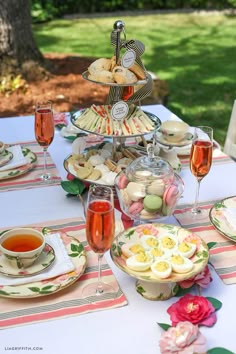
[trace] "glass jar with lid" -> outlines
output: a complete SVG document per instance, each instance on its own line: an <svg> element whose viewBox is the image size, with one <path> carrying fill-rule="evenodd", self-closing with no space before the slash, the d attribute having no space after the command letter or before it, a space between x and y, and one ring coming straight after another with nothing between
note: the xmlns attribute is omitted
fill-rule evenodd
<svg viewBox="0 0 236 354"><path fill-rule="evenodd" d="M145 222L154 221L165 218L172 215L178 201L184 190L184 183L180 176L176 174L171 166L166 160L154 155L154 148L152 144L149 144L147 148L148 154L135 160L124 170L117 175L115 182L115 186L122 211L135 221Z"/></svg>

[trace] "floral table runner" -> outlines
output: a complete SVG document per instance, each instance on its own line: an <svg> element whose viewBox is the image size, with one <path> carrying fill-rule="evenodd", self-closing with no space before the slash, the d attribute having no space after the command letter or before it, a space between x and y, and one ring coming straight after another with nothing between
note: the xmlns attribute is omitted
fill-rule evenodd
<svg viewBox="0 0 236 354"><path fill-rule="evenodd" d="M44 165L43 158L43 152L41 148L36 141L29 142L19 142L12 145L21 145L22 148L27 148L36 154L37 158L36 164L32 169L18 177L8 179L4 179L0 180L0 192L10 191L15 190L28 189L40 187L45 186L59 185L61 181L59 174L56 167L51 158L50 154L47 151L47 167L54 176L50 182L51 183L46 183L41 180L37 175L41 172L43 172Z"/></svg>
<svg viewBox="0 0 236 354"><path fill-rule="evenodd" d="M53 230L64 232L68 235L78 239L84 247L87 255L87 265L85 271L76 282L60 291L54 293L54 294L32 298L23 298L19 299L11 297L1 297L0 306L0 328L4 328L61 318L71 316L76 316L90 312L98 311L107 309L111 309L127 305L127 300L113 274L112 270L103 258L102 271L103 280L112 284L116 290L115 297L107 295L102 296L93 303L89 302L88 298L82 298L81 293L83 287L97 279L97 256L90 249L86 241L84 221L80 218L68 219L60 220L31 225L37 227L47 227ZM0 296L3 288L0 283ZM73 276L73 274L67 274L67 276ZM46 282L42 286L47 286ZM2 228L0 232L4 230Z"/></svg>
<svg viewBox="0 0 236 354"><path fill-rule="evenodd" d="M225 284L236 284L236 244L223 236L219 233L211 223L207 212L207 217L203 220L194 220L188 213L193 205L184 205L177 208L174 215L181 225L183 227L191 230L198 235L207 243L212 242L216 242L216 245L210 249L210 262L214 267L217 273L221 279ZM201 203L200 206L205 209L209 212L211 208L215 203L216 201Z"/></svg>

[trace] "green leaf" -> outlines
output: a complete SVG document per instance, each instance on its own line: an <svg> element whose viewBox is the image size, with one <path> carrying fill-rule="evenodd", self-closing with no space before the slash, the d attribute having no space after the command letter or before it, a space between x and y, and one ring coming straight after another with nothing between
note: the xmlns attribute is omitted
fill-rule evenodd
<svg viewBox="0 0 236 354"><path fill-rule="evenodd" d="M82 194L85 189L85 187L82 181L78 180L79 179L75 179L71 181L62 181L61 184L62 188L68 193L73 195L77 195Z"/></svg>
<svg viewBox="0 0 236 354"><path fill-rule="evenodd" d="M234 353L227 349L220 347L215 347L217 348L213 348L207 351L207 354L234 354Z"/></svg>
<svg viewBox="0 0 236 354"><path fill-rule="evenodd" d="M188 293L191 293L189 292L193 289L194 285L188 288L183 288L179 287L179 289L175 296L178 297L182 296Z"/></svg>
<svg viewBox="0 0 236 354"><path fill-rule="evenodd" d="M220 309L222 307L222 303L218 300L214 298L210 297L206 297L207 300L212 304L216 311Z"/></svg>
<svg viewBox="0 0 236 354"><path fill-rule="evenodd" d="M29 290L33 291L31 292L35 292L39 293L40 292L40 288L36 287L29 287Z"/></svg>
<svg viewBox="0 0 236 354"><path fill-rule="evenodd" d="M207 245L209 250L214 247L217 243L215 242L211 242L207 243Z"/></svg>
<svg viewBox="0 0 236 354"><path fill-rule="evenodd" d="M163 323L157 323L160 327L166 331L167 330L169 330L167 329L171 327L171 325Z"/></svg>
<svg viewBox="0 0 236 354"><path fill-rule="evenodd" d="M78 257L79 254L77 253L76 253L67 254L71 257L74 257L72 258Z"/></svg>
<svg viewBox="0 0 236 354"><path fill-rule="evenodd" d="M4 295L9 296L9 293L6 292L2 290L0 290L0 295Z"/></svg>
<svg viewBox="0 0 236 354"><path fill-rule="evenodd" d="M75 244L71 244L71 250L72 252L76 252L81 253L84 249L82 244L78 245Z"/></svg>

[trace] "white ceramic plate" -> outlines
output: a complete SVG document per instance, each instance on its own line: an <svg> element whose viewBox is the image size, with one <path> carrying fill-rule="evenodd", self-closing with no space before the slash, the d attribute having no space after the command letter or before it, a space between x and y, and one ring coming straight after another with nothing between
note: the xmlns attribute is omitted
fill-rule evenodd
<svg viewBox="0 0 236 354"><path fill-rule="evenodd" d="M22 166L7 170L3 171L0 171L0 180L11 179L22 175L28 172L32 169L33 169L37 161L37 157L35 153L33 153L30 149L23 147L22 148L22 152L25 157L28 163Z"/></svg>
<svg viewBox="0 0 236 354"><path fill-rule="evenodd" d="M143 111L154 123L155 125L153 131L150 131L142 133L130 135L112 135L102 134L92 131L83 129L79 126L77 121L84 111L84 109L81 110L72 114L71 117L71 122L78 128L88 133L94 134L106 137L121 138L123 137L124 138L141 136L143 135L152 133L154 130L158 129L161 125L161 121L158 117L153 114L149 112Z"/></svg>
<svg viewBox="0 0 236 354"><path fill-rule="evenodd" d="M26 277L38 274L45 270L52 265L55 259L55 255L54 250L49 244L46 244L44 249L37 260L36 261L33 265L23 270L12 266L3 255L0 255L0 273L11 277Z"/></svg>
<svg viewBox="0 0 236 354"><path fill-rule="evenodd" d="M12 152L11 152L6 149L0 156L0 167L6 165L13 157L13 156Z"/></svg>
<svg viewBox="0 0 236 354"><path fill-rule="evenodd" d="M53 294L61 290L62 290L76 282L84 272L86 267L87 259L86 253L82 244L76 239L67 235L66 233L60 232L61 237L68 253L71 259L75 266L75 270L55 277L50 279L25 284L10 286L0 286L0 296L4 297L13 298L31 298L44 296ZM39 229L44 233L48 233L48 229Z"/></svg>
<svg viewBox="0 0 236 354"><path fill-rule="evenodd" d="M231 241L236 242L236 232L226 219L224 212L228 210L235 210L235 214L236 212L236 196L231 196L233 197L226 198L214 204L214 205L211 209L209 214L210 220L213 226L224 236L230 239Z"/></svg>
<svg viewBox="0 0 236 354"><path fill-rule="evenodd" d="M192 141L193 137L194 136L190 133L188 133L186 134L184 139L178 142L171 142L167 140L166 139L164 135L160 132L156 132L156 138L157 142L161 144L166 146L181 147L188 145L190 145Z"/></svg>
<svg viewBox="0 0 236 354"><path fill-rule="evenodd" d="M155 223L151 224L142 224L128 229L122 232L116 237L111 249L111 256L115 264L122 270L133 277L147 282L166 283L176 283L192 277L201 272L207 264L209 256L208 248L205 242L198 236L189 230L173 225ZM126 266L126 257L122 254L121 247L123 244L140 242L140 237L147 234L152 235L158 238L164 235L166 236L171 235L177 237L179 241L187 240L197 244L197 249L195 253L191 258L193 265L192 270L187 273L176 273L172 272L170 276L165 279L157 278L149 268L149 270L140 272L132 270Z"/></svg>
<svg viewBox="0 0 236 354"><path fill-rule="evenodd" d="M106 86L110 86L121 87L128 86L145 85L143 84L147 83L148 78L147 78L143 80L138 80L137 82L133 83L122 84L114 83L106 83L93 80L92 80L88 78L90 72L86 71L82 73L82 77L86 80L94 83Z"/></svg>

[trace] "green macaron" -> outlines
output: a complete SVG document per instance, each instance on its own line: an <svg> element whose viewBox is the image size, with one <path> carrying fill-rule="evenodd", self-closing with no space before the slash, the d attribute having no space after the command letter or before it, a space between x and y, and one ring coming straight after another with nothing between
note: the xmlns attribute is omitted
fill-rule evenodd
<svg viewBox="0 0 236 354"><path fill-rule="evenodd" d="M144 198L143 203L143 205L145 210L150 213L154 213L158 211L162 206L162 198L156 195L148 195Z"/></svg>

